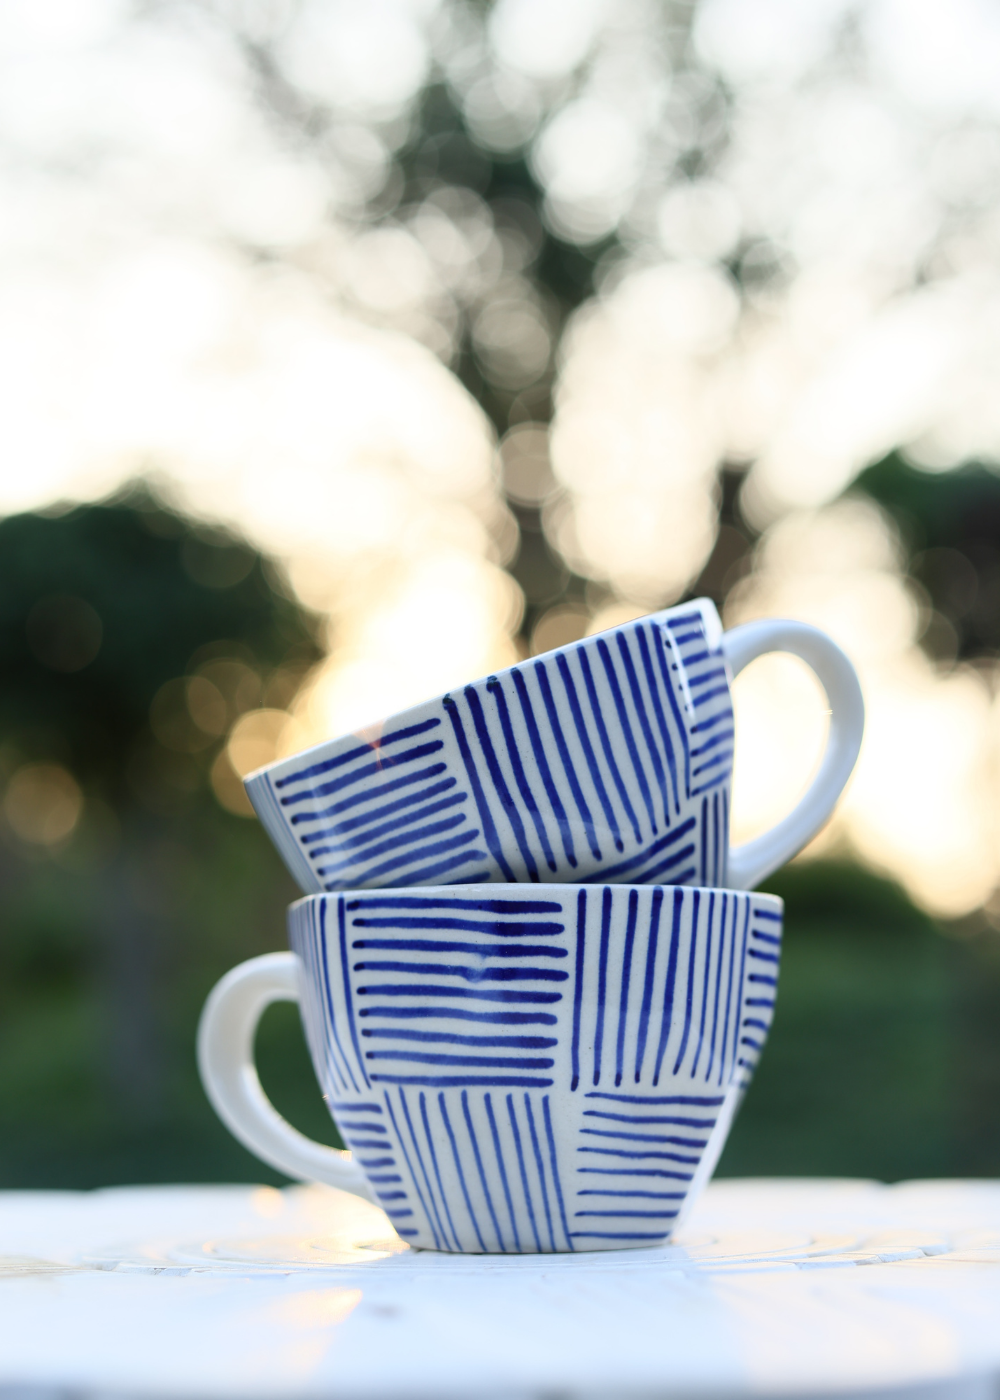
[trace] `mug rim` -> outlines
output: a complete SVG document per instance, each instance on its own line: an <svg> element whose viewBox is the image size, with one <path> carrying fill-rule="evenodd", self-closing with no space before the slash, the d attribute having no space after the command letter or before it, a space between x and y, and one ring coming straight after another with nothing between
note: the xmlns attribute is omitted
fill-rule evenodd
<svg viewBox="0 0 1000 1400"><path fill-rule="evenodd" d="M782 897L767 891L736 889L727 886L697 885L642 884L636 885L606 881L582 883L516 882L484 882L458 885L392 886L377 888L368 887L355 890L332 890L303 895L289 904L288 912L322 899L407 897L426 899L435 895L462 898L471 895L493 900L503 897L503 892L524 891L523 897L543 897L547 894L564 897L581 890L652 891L656 890L708 894L724 894L766 901L784 918L785 901Z"/></svg>
<svg viewBox="0 0 1000 1400"><path fill-rule="evenodd" d="M425 706L440 703L455 690L462 690L508 674L519 666L557 654L569 654L600 636L685 608L699 609L705 621L707 639L712 647L718 647L725 630L717 606L711 598L701 597L650 612L538 654L512 663L427 697L404 708L373 719L366 725L331 736L294 753L275 759L244 775L241 780L245 787L258 778L292 761L314 754L331 745L353 737L364 739L367 732L402 721Z"/></svg>

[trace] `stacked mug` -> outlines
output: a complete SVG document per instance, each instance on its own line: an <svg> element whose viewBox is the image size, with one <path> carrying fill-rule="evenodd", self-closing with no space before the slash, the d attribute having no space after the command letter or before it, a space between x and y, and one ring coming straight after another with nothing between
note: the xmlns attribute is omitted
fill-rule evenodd
<svg viewBox="0 0 1000 1400"><path fill-rule="evenodd" d="M854 669L831 639L806 624L766 619L724 632L712 602L700 599L583 639L410 710L366 732L319 745L249 776L246 790L265 828L306 895L289 909L290 952L256 958L231 971L210 994L199 1029L199 1064L209 1098L232 1133L262 1159L292 1177L335 1184L378 1205L409 1245L442 1251L520 1253L628 1248L663 1243L713 1171L772 1022L781 946L783 902L752 888L804 845L826 821L855 764L863 729L863 702ZM741 847L728 847L734 729L731 681L752 659L771 651L792 652L811 666L829 698L830 732L820 768L798 806L773 829ZM348 1152L315 1143L289 1125L266 1100L253 1065L253 1035L263 1009L276 999L297 1000L318 1079Z"/></svg>

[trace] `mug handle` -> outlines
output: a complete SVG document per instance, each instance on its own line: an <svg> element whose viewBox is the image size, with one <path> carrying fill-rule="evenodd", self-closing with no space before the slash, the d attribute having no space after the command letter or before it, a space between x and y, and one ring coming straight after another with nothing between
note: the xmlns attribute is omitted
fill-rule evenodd
<svg viewBox="0 0 1000 1400"><path fill-rule="evenodd" d="M300 962L293 952L277 952L250 959L228 972L211 991L201 1015L197 1039L198 1064L205 1092L220 1119L240 1142L266 1163L296 1180L321 1182L343 1189L377 1205L370 1186L349 1151L341 1151L311 1140L288 1123L277 1111L264 1093L254 1063L254 1038L259 1020L266 1007L276 1001L300 1001Z"/></svg>
<svg viewBox="0 0 1000 1400"><path fill-rule="evenodd" d="M806 662L823 686L830 708L830 724L827 744L819 771L797 806L770 830L729 852L727 884L734 889L751 889L803 848L827 821L856 764L864 729L864 705L858 677L848 657L826 634L808 624L788 620L766 619L741 625L723 634L721 646L735 678L751 661L771 651L789 652Z"/></svg>

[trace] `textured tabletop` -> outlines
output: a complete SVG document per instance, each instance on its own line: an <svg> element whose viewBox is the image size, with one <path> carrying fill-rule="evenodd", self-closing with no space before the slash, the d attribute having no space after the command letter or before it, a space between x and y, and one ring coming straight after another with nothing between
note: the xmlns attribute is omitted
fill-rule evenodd
<svg viewBox="0 0 1000 1400"><path fill-rule="evenodd" d="M1000 1385L1000 1182L919 1182L887 1187L860 1181L717 1182L709 1187L673 1246L590 1255L450 1256L412 1251L395 1237L379 1209L327 1188L124 1188L96 1193L0 1193L0 1398L35 1400L72 1391L74 1396L325 1397L347 1400L620 1400L671 1396L796 1396L883 1391L935 1400L996 1400Z"/></svg>

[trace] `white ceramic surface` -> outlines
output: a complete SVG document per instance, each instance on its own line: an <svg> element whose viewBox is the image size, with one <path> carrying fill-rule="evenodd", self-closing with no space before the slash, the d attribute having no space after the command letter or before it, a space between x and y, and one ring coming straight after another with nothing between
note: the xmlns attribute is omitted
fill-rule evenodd
<svg viewBox="0 0 1000 1400"><path fill-rule="evenodd" d="M455 1252L526 1253L645 1247L673 1231L713 1171L771 1025L781 951L782 903L772 895L685 887L487 885L311 896L293 905L288 916L292 952L253 959L225 977L207 1001L199 1033L199 1062L206 1090L224 1122L256 1155L289 1174L345 1187L383 1206L402 1238L423 1248ZM254 1028L268 999L298 998L317 1076L350 1155L308 1141L284 1122L265 1098L253 1067Z"/></svg>
<svg viewBox="0 0 1000 1400"><path fill-rule="evenodd" d="M0 1394L7 1400L415 1400L648 1400L670 1397L771 1400L838 1395L893 1400L996 1400L1000 1366L1000 1183L918 1182L889 1187L861 1181L722 1181L710 1184L675 1244L645 1250L585 1255L451 1256L407 1249L380 1210L330 1188L164 1187L82 1192L0 1192Z"/></svg>
<svg viewBox="0 0 1000 1400"><path fill-rule="evenodd" d="M496 881L668 883L750 889L804 846L827 820L853 768L863 733L864 711L858 680L848 658L827 636L807 624L767 619L724 633L713 603L705 598L611 629L439 697L360 733L326 743L253 773L245 782L256 812L304 892ZM734 733L730 681L754 658L771 651L788 651L807 661L826 690L832 717L821 767L797 807L770 831L736 850L729 850L729 807Z"/></svg>

